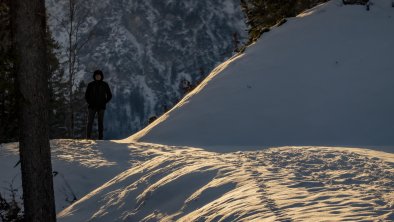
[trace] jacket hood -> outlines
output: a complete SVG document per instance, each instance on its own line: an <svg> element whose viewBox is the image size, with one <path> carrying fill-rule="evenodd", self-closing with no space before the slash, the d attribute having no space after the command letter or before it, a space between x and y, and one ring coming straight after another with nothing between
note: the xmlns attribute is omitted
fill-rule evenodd
<svg viewBox="0 0 394 222"><path fill-rule="evenodd" d="M97 81L96 80L95 77L96 75L100 75L101 76L101 80L98 81L103 81L104 77L103 72L100 70L96 70L95 72L94 70L93 76L93 80Z"/></svg>

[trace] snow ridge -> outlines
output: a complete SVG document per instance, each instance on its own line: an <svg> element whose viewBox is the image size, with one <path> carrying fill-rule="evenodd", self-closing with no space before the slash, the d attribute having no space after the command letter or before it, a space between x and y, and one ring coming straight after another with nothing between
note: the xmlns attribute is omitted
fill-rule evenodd
<svg viewBox="0 0 394 222"><path fill-rule="evenodd" d="M218 146L284 146L288 145L347 146L394 146L394 101L391 97L394 93L392 85L394 81L392 59L394 55L394 32L392 28L394 13L389 0L374 1L370 11L366 11L364 6L344 5L339 0L335 0L318 6L298 17L288 19L286 23L279 27L272 28L270 32L264 34L260 40L246 49L245 53L230 59L211 72L206 82L183 100L177 106L152 125L132 136L127 140L171 145L203 147Z"/></svg>

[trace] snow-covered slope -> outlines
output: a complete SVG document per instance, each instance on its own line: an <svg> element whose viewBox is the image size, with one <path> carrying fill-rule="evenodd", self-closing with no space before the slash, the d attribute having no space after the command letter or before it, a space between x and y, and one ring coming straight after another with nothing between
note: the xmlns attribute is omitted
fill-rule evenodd
<svg viewBox="0 0 394 222"><path fill-rule="evenodd" d="M90 41L86 44L80 53L80 65L79 80L92 81L92 72L96 69L103 69L105 80L109 82L114 96L108 107L106 114L105 138L123 138L137 131L147 124L149 117L161 114L167 109L172 107L183 95L180 85L181 80L185 78L193 84L203 78L217 65L233 54L233 33L238 33L241 41L246 37L246 27L238 0L224 0L220 1L202 0L184 0L180 1L168 0L99 0L78 0L76 17L76 21L82 21L80 41L84 42L91 35ZM50 26L55 39L61 43L63 49L67 49L67 33L63 26L67 23L68 1L46 0L50 21Z"/></svg>
<svg viewBox="0 0 394 222"><path fill-rule="evenodd" d="M250 152L240 151L232 153L222 153L208 152L202 149L186 147L174 147L156 144L136 143L121 143L116 141L54 140L51 144L53 148L53 168L59 173L54 177L58 222L177 221L332 221L394 221L394 154L385 152L364 149L333 147L289 147L273 148ZM17 160L17 144L0 144L0 171L2 187L7 186L14 176L18 176L19 168L12 168ZM65 197L72 198L71 191L77 196L77 202L62 210L68 203ZM20 189L20 181L16 180L13 187ZM1 194L10 194L5 190L0 190Z"/></svg>
<svg viewBox="0 0 394 222"><path fill-rule="evenodd" d="M334 0L304 13L267 33L255 44L249 47L244 54L238 55L217 67L201 87L195 90L172 110L150 126L127 139L173 145L201 146L292 145L394 145L394 64L394 11L389 0L378 0L372 1L371 11L367 11L364 6L342 5L342 1Z"/></svg>
<svg viewBox="0 0 394 222"><path fill-rule="evenodd" d="M128 156L130 154L128 146L124 144L119 144L108 141L99 142L83 140L51 140L52 158L52 166L54 173L54 177L56 208L58 212L69 206L69 205L87 194L116 175L129 168L137 159L133 159ZM3 196L8 198L10 194L10 188L15 189L18 201L22 194L20 165L16 165L19 160L18 143L10 143L8 144L0 144L0 192Z"/></svg>

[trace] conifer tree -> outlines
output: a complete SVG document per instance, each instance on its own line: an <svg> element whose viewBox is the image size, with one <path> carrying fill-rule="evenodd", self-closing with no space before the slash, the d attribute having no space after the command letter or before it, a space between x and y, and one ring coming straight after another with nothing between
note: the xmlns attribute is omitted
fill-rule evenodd
<svg viewBox="0 0 394 222"><path fill-rule="evenodd" d="M24 203L25 220L31 222L51 222L56 220L51 160L51 154L49 140L48 107L49 106L48 89L48 79L47 40L46 13L45 0L11 0L11 23L12 47L15 60L15 68L18 98L19 144L19 148L22 176L23 199Z"/></svg>
<svg viewBox="0 0 394 222"><path fill-rule="evenodd" d="M15 59L12 55L11 50L11 37L10 14L10 0L0 0L0 126L8 126L6 127L0 127L0 143L9 142L18 140L18 126L17 105L15 84L15 76L13 69L15 63ZM64 71L62 70L57 57L56 51L59 51L59 46L56 41L54 41L47 27L47 57L49 68L48 75L49 81L48 83L50 99L49 111L50 127L50 138L63 138L67 135L67 131L65 127L65 122L66 96L67 92L64 77Z"/></svg>
<svg viewBox="0 0 394 222"><path fill-rule="evenodd" d="M17 124L17 113L15 85L15 77L13 71L13 60L11 50L11 33L10 18L9 1L1 0L0 3L0 127L0 137L0 143L12 141L17 141L17 132L18 128Z"/></svg>
<svg viewBox="0 0 394 222"><path fill-rule="evenodd" d="M326 2L328 0L241 0L241 7L245 15L246 19L246 23L248 26L249 39L248 44L255 42L264 32L269 31L269 28L279 23L282 24L284 19L288 17L293 17L305 10L311 8L320 3Z"/></svg>

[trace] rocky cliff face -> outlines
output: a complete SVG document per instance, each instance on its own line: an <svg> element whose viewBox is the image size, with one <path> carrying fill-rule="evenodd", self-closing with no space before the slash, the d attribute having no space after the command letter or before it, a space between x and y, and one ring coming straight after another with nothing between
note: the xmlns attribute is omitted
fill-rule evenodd
<svg viewBox="0 0 394 222"><path fill-rule="evenodd" d="M90 81L92 71L96 69L102 69L105 75L105 79L111 86L114 96L107 110L105 120L106 138L120 138L131 134L147 124L150 116L159 115L172 106L182 97L183 93L180 87L180 83L184 78L194 84L206 75L215 65L234 54L233 34L238 33L240 41L246 40L245 25L238 0L223 0L219 1L203 0L147 0L143 1L131 0L103 0L97 1L89 0L78 3L77 20L82 21L80 39L86 39L91 36L90 40L82 49L79 55L80 65L78 75L78 80ZM63 25L67 24L68 8L68 1L47 0L47 6L50 17L50 26L56 40L60 42L64 50L67 44L67 34Z"/></svg>

